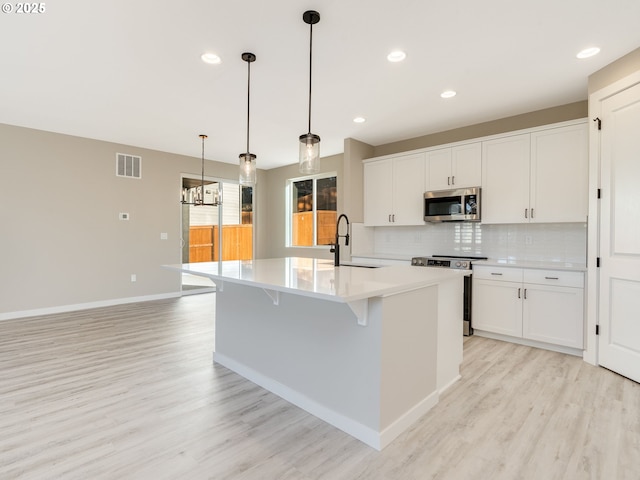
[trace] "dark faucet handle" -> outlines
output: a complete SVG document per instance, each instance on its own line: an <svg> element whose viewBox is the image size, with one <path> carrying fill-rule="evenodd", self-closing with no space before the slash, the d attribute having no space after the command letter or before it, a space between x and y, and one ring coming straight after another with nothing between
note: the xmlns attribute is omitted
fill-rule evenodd
<svg viewBox="0 0 640 480"><path fill-rule="evenodd" d="M330 252L333 253L335 252L335 244L331 243L327 245L330 245Z"/></svg>
<svg viewBox="0 0 640 480"><path fill-rule="evenodd" d="M349 237L350 237L348 233L345 236L345 246L348 246L349 244Z"/></svg>

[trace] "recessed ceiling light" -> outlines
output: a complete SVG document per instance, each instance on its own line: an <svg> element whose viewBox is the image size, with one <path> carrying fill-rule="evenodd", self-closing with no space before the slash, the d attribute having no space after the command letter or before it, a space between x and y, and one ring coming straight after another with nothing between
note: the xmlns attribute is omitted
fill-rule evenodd
<svg viewBox="0 0 640 480"><path fill-rule="evenodd" d="M221 62L221 58L217 55L213 53L204 53L201 57L202 61L209 64L220 64Z"/></svg>
<svg viewBox="0 0 640 480"><path fill-rule="evenodd" d="M599 53L600 52L600 48L596 47L591 47L583 50L579 52L576 56L577 58L582 59L588 58L593 56Z"/></svg>
<svg viewBox="0 0 640 480"><path fill-rule="evenodd" d="M443 92L439 95L443 98L451 98L455 96L456 96L457 92L452 90L448 90Z"/></svg>
<svg viewBox="0 0 640 480"><path fill-rule="evenodd" d="M402 51L398 50L396 50L388 54L387 59L388 61L393 62L398 62L403 61L406 57L406 53Z"/></svg>
<svg viewBox="0 0 640 480"><path fill-rule="evenodd" d="M363 123L367 120L363 117L355 117L353 120L354 123Z"/></svg>

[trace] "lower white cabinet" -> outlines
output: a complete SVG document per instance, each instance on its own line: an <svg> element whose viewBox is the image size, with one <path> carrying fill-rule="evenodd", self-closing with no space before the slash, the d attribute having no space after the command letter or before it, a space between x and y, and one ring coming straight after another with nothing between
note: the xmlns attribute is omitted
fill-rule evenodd
<svg viewBox="0 0 640 480"><path fill-rule="evenodd" d="M579 349L584 347L584 272L482 266L473 266L473 328L484 331Z"/></svg>

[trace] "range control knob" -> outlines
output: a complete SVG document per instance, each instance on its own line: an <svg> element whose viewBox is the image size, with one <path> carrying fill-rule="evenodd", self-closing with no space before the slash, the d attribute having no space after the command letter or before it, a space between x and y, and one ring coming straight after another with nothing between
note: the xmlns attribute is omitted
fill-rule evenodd
<svg viewBox="0 0 640 480"><path fill-rule="evenodd" d="M455 264L456 268L460 268L462 265L463 264L459 261L458 260Z"/></svg>
<svg viewBox="0 0 640 480"><path fill-rule="evenodd" d="M467 268L468 267L468 263L466 262L462 262L462 266L463 268Z"/></svg>

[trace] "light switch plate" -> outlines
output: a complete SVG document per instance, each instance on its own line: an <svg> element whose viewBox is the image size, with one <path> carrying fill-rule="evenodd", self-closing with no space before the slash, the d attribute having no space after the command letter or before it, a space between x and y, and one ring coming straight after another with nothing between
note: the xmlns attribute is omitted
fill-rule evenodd
<svg viewBox="0 0 640 480"><path fill-rule="evenodd" d="M160 239L163 240L167 240L168 238L168 234L166 232L162 232L161 234L160 232Z"/></svg>

